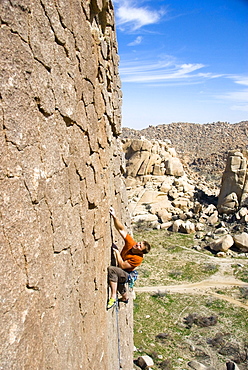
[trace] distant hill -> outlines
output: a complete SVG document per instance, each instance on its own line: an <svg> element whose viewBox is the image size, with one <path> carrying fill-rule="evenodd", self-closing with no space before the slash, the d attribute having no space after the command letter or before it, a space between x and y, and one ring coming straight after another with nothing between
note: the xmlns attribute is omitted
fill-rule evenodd
<svg viewBox="0 0 248 370"><path fill-rule="evenodd" d="M148 139L164 140L169 139L176 150L183 163L188 166L190 170L204 177L209 176L220 178L219 176L225 167L225 163L228 151L234 149L248 149L248 121L241 121L243 122L232 124L225 122L221 122L202 124L178 122L179 123L164 124L156 126L150 126L146 129L138 130L123 128L122 137L140 138L142 135Z"/></svg>

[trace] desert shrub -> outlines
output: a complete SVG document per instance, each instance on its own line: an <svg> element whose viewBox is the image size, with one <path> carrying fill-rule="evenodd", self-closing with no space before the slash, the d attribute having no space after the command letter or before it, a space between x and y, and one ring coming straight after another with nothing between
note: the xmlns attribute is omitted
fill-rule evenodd
<svg viewBox="0 0 248 370"><path fill-rule="evenodd" d="M163 370L172 370L173 368L170 362L171 361L167 359L163 361L159 364L159 368Z"/></svg>
<svg viewBox="0 0 248 370"><path fill-rule="evenodd" d="M209 344L213 347L219 348L219 347L223 346L226 342L226 338L228 338L230 337L230 333L225 333L217 332L213 338L209 338L206 340L208 344Z"/></svg>
<svg viewBox="0 0 248 370"><path fill-rule="evenodd" d="M177 270L173 271L172 271L168 273L169 277L174 278L172 279L177 279L181 277L182 276L182 272L180 271L175 271Z"/></svg>
<svg viewBox="0 0 248 370"><path fill-rule="evenodd" d="M218 268L218 266L214 264L212 264L206 263L208 264L203 265L203 270L204 272L208 272L212 273L217 272Z"/></svg>
<svg viewBox="0 0 248 370"><path fill-rule="evenodd" d="M209 354L207 354L204 350L200 348L196 348L194 353L195 357L196 357L200 360L209 360L210 358Z"/></svg>
<svg viewBox="0 0 248 370"><path fill-rule="evenodd" d="M241 287L239 288L242 298L247 299L248 299L248 287Z"/></svg>
<svg viewBox="0 0 248 370"><path fill-rule="evenodd" d="M220 354L226 356L228 356L230 359L238 364L245 362L246 358L246 351L243 349L239 347L241 346L237 343L227 343L217 352Z"/></svg>
<svg viewBox="0 0 248 370"><path fill-rule="evenodd" d="M232 265L232 266L234 269L234 273L236 277L243 281L248 283L248 266L238 265Z"/></svg>
<svg viewBox="0 0 248 370"><path fill-rule="evenodd" d="M165 343L165 341L170 335L167 333L160 333L156 335L156 339L162 342L163 343Z"/></svg>
<svg viewBox="0 0 248 370"><path fill-rule="evenodd" d="M191 328L193 325L194 324L200 327L205 327L217 325L218 319L217 315L212 315L208 317L203 316L193 313L194 314L189 314L184 320L185 323L188 328Z"/></svg>
<svg viewBox="0 0 248 370"><path fill-rule="evenodd" d="M168 292L163 292L159 291L157 292L152 294L152 297L157 298L163 298L167 296L168 294Z"/></svg>

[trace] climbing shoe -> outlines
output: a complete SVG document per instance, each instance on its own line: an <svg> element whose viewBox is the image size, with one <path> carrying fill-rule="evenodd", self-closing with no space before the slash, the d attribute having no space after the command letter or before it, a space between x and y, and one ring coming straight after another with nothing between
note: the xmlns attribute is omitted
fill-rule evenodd
<svg viewBox="0 0 248 370"><path fill-rule="evenodd" d="M116 300L114 298L110 298L108 302L107 307L108 310L113 307L116 303Z"/></svg>
<svg viewBox="0 0 248 370"><path fill-rule="evenodd" d="M129 301L129 299L121 299L123 298L119 299L119 303L120 302L127 304Z"/></svg>

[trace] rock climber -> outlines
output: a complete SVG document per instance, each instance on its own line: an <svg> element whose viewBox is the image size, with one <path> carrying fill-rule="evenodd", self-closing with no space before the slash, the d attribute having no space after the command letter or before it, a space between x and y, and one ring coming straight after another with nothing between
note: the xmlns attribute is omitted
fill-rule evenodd
<svg viewBox="0 0 248 370"><path fill-rule="evenodd" d="M125 228L116 216L114 209L110 206L110 214L113 218L115 227L125 241L125 244L121 252L120 252L116 246L114 246L113 250L118 266L109 266L108 271L108 279L111 291L111 295L107 305L108 310L116 304L117 290L121 295L120 301L127 303L128 302L127 291L125 285L128 279L128 273L134 270L138 266L142 263L143 259L143 255L148 253L150 250L150 244L146 241L136 242L127 232Z"/></svg>

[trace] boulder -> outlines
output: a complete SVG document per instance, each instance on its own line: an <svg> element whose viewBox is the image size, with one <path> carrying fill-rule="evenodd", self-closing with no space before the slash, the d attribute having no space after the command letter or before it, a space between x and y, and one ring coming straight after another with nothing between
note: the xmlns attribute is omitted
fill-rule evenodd
<svg viewBox="0 0 248 370"><path fill-rule="evenodd" d="M235 213L239 203L238 200L237 194L234 192L233 192L229 194L224 198L223 199L221 203L218 203L218 209L219 213L224 214L230 214Z"/></svg>
<svg viewBox="0 0 248 370"><path fill-rule="evenodd" d="M150 204L155 203L160 205L160 207L162 207L162 203L165 208L171 205L171 203L168 199L167 195L154 189L148 189L144 190L139 199L139 202L142 203L146 203Z"/></svg>
<svg viewBox="0 0 248 370"><path fill-rule="evenodd" d="M239 211L235 214L236 220L241 220L242 223L243 221L246 222L247 217L248 213L248 209L245 207L241 207Z"/></svg>
<svg viewBox="0 0 248 370"><path fill-rule="evenodd" d="M167 175L178 176L178 177L184 175L184 172L182 164L179 158L175 157L172 157L167 160L166 159L165 165L166 173Z"/></svg>
<svg viewBox="0 0 248 370"><path fill-rule="evenodd" d="M191 361L189 362L188 363L188 364L192 369L197 370L217 370L211 366L206 366L197 361Z"/></svg>
<svg viewBox="0 0 248 370"><path fill-rule="evenodd" d="M177 154L175 148L170 147L169 149L168 147L168 150L169 154L173 157L177 157Z"/></svg>
<svg viewBox="0 0 248 370"><path fill-rule="evenodd" d="M210 204L204 211L205 214L209 215L213 214L216 210L216 207L212 204Z"/></svg>
<svg viewBox="0 0 248 370"><path fill-rule="evenodd" d="M164 173L164 166L161 164L154 164L152 173L154 174L152 175L158 176L162 176Z"/></svg>
<svg viewBox="0 0 248 370"><path fill-rule="evenodd" d="M173 188L172 187L168 193L169 197L175 200L176 199L178 198L178 194L177 189Z"/></svg>
<svg viewBox="0 0 248 370"><path fill-rule="evenodd" d="M234 243L234 241L231 235L226 235L218 239L213 241L210 245L210 249L216 252L225 252L230 248L231 248Z"/></svg>
<svg viewBox="0 0 248 370"><path fill-rule="evenodd" d="M223 174L221 187L220 192L218 199L218 209L220 213L228 213L226 212L232 213L236 210L236 206L228 206L226 209L225 203L227 202L227 198L230 194L235 193L237 198L238 205L245 205L248 200L248 185L247 166L247 162L248 154L247 150L237 151L234 150L229 152L226 165L226 168Z"/></svg>
<svg viewBox="0 0 248 370"><path fill-rule="evenodd" d="M242 207L239 211L239 215L242 217L246 216L248 213L248 209L246 207Z"/></svg>
<svg viewBox="0 0 248 370"><path fill-rule="evenodd" d="M171 221L173 215L177 215L183 220L194 218L193 207L193 199L195 187L187 177L183 170L182 164L175 151L171 146L171 143L154 140L149 141L143 137L136 139L129 138L123 139L123 150L125 154L126 164L126 187L128 191L129 208L134 217L131 222L135 223L141 221L145 221L143 215L144 213L156 215L161 224L166 224ZM192 229L187 225L187 232ZM162 228L167 227L167 225L163 225ZM149 223L151 216L148 216ZM179 218L175 216L174 220ZM174 228L178 229L175 224Z"/></svg>
<svg viewBox="0 0 248 370"><path fill-rule="evenodd" d="M180 215L179 213L179 218L184 221L188 220L187 219L187 214L185 213L181 213Z"/></svg>
<svg viewBox="0 0 248 370"><path fill-rule="evenodd" d="M195 214L199 214L202 210L202 204L198 202L195 202L193 207L193 211Z"/></svg>
<svg viewBox="0 0 248 370"><path fill-rule="evenodd" d="M201 216L198 221L201 223L206 224L208 217L208 216L204 214L202 215Z"/></svg>
<svg viewBox="0 0 248 370"><path fill-rule="evenodd" d="M194 218L194 214L193 211L189 210L191 211L186 212L185 214L187 218L187 219Z"/></svg>
<svg viewBox="0 0 248 370"><path fill-rule="evenodd" d="M150 356L146 355L144 355L139 357L135 360L134 361L135 365L136 365L142 369L146 369L153 366L154 364L153 360Z"/></svg>
<svg viewBox="0 0 248 370"><path fill-rule="evenodd" d="M173 224L173 222L171 221L163 223L160 225L161 230L162 229L166 229L170 228Z"/></svg>
<svg viewBox="0 0 248 370"><path fill-rule="evenodd" d="M219 237L219 235L224 235L229 233L227 228L223 227L219 227L221 228L217 228L215 231L215 235Z"/></svg>
<svg viewBox="0 0 248 370"><path fill-rule="evenodd" d="M195 225L195 230L198 231L203 231L205 228L204 224L199 222L198 221Z"/></svg>
<svg viewBox="0 0 248 370"><path fill-rule="evenodd" d="M238 365L234 362L232 361L228 361L226 364L226 370L239 370L239 369Z"/></svg>
<svg viewBox="0 0 248 370"><path fill-rule="evenodd" d="M167 211L169 210L171 206L171 202L167 199L161 199L161 201L160 202L160 198L158 198L156 203L156 198L155 201L152 203L151 203L148 205L150 213L157 214L159 214L164 211L166 214L166 212L171 213Z"/></svg>
<svg viewBox="0 0 248 370"><path fill-rule="evenodd" d="M132 214L133 218L134 216L143 215L147 215L147 213L148 213L146 208L145 205L141 204L133 203L135 204L133 204L129 206L130 210L132 210Z"/></svg>
<svg viewBox="0 0 248 370"><path fill-rule="evenodd" d="M178 176L182 176L184 172L180 159L176 155L175 151L169 150L174 148L169 148L169 144L167 142L157 141L150 141L144 138L140 139L125 139L123 142L123 151L125 152L127 176L142 176L151 174L157 176L161 176L165 174L173 175Z"/></svg>
<svg viewBox="0 0 248 370"><path fill-rule="evenodd" d="M183 184L183 190L184 192L189 194L193 194L195 190L195 185L191 184L187 181L183 181L182 186Z"/></svg>
<svg viewBox="0 0 248 370"><path fill-rule="evenodd" d="M185 198L178 198L173 201L172 200L172 205L177 208L181 209L183 211L187 211L189 206L189 199Z"/></svg>
<svg viewBox="0 0 248 370"><path fill-rule="evenodd" d="M164 223L170 221L172 218L172 214L170 213L165 209L162 209L158 211L157 214L160 219L161 219L162 223Z"/></svg>
<svg viewBox="0 0 248 370"><path fill-rule="evenodd" d="M145 164L147 165L149 158L149 152L142 151L138 151L133 154L132 158L129 159L126 164L126 170L127 176L129 176L136 177L139 171L139 175L144 175L145 173Z"/></svg>
<svg viewBox="0 0 248 370"><path fill-rule="evenodd" d="M132 218L132 221L136 223L137 222L143 222L152 223L158 221L158 220L157 216L149 213L145 213L147 214L144 214L140 215L142 214L137 215Z"/></svg>
<svg viewBox="0 0 248 370"><path fill-rule="evenodd" d="M170 181L169 182L170 177L168 177L168 180L163 181L162 185L161 183L160 191L165 193L167 194L170 190L172 185Z"/></svg>
<svg viewBox="0 0 248 370"><path fill-rule="evenodd" d="M154 364L153 360L150 356L146 355L143 355L142 357L148 367L152 367Z"/></svg>
<svg viewBox="0 0 248 370"><path fill-rule="evenodd" d="M190 361L188 364L189 366L195 370L216 370L216 369L210 366L206 366L203 364L199 362L194 360L195 361Z"/></svg>
<svg viewBox="0 0 248 370"><path fill-rule="evenodd" d="M227 256L226 252L217 252L216 256L222 258L228 257Z"/></svg>
<svg viewBox="0 0 248 370"><path fill-rule="evenodd" d="M138 358L134 360L134 364L140 368L144 370L145 369L147 368L147 365L144 359L140 356L139 358L138 356Z"/></svg>
<svg viewBox="0 0 248 370"><path fill-rule="evenodd" d="M195 233L195 224L189 221L189 220L187 221L182 223L180 227L180 232L188 234L192 234Z"/></svg>
<svg viewBox="0 0 248 370"><path fill-rule="evenodd" d="M172 231L175 232L179 232L179 230L181 226L183 223L183 221L181 220L175 220L172 227Z"/></svg>
<svg viewBox="0 0 248 370"><path fill-rule="evenodd" d="M248 176L246 172L246 181L244 186L243 191L241 198L240 205L243 206L247 207L248 205Z"/></svg>
<svg viewBox="0 0 248 370"><path fill-rule="evenodd" d="M243 232L243 233L235 235L233 238L234 240L235 246L241 250L243 252L248 252L248 233Z"/></svg>
<svg viewBox="0 0 248 370"><path fill-rule="evenodd" d="M212 225L213 225L217 224L219 220L218 215L218 211L214 211L214 213L209 216L207 220L207 224Z"/></svg>

